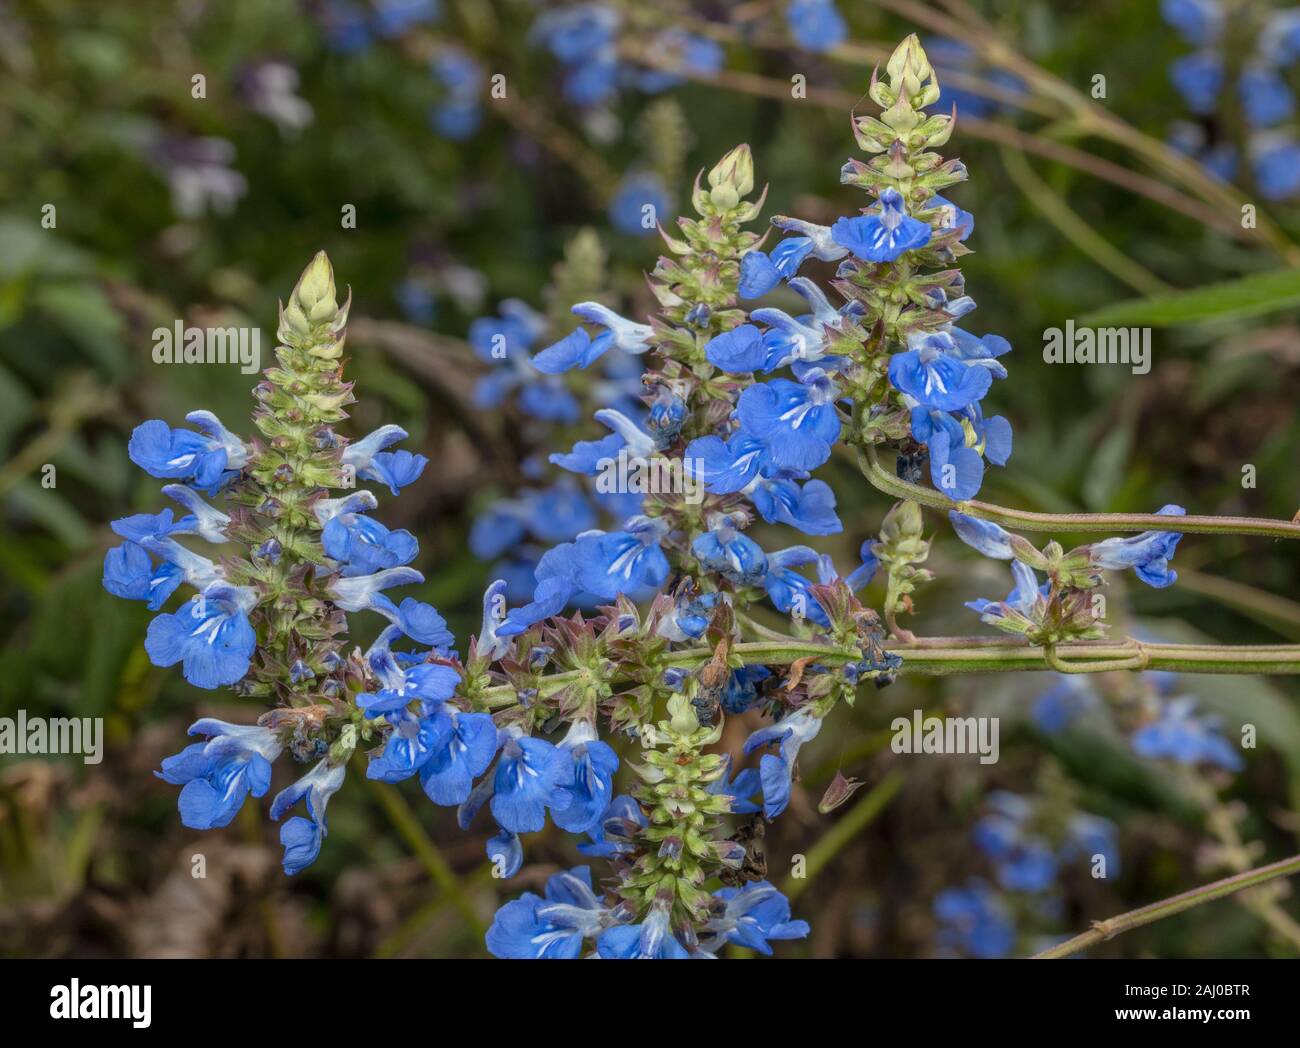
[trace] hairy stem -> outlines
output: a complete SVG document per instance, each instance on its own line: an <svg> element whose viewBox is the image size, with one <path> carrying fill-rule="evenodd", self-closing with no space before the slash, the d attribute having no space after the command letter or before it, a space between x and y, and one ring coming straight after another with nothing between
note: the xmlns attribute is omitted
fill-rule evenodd
<svg viewBox="0 0 1300 1048"><path fill-rule="evenodd" d="M1057 645L1050 656L1043 648L989 637L920 637L910 643L891 641L883 646L903 657L899 673L923 676L944 676L957 674L1055 670L1073 673L1096 673L1140 669L1209 674L1300 674L1300 645L1238 645L1141 643L1138 657L1136 642L1089 641ZM826 666L837 667L863 658L859 649L790 638L779 641L744 642L734 645L730 650L751 665L786 665L807 656ZM713 648L701 647L672 651L662 658L662 668L696 669L714 658ZM498 709L514 705L518 699L513 685L498 685L478 692L480 707ZM554 673L541 680L538 697L543 699L582 679L589 671L585 669Z"/></svg>
<svg viewBox="0 0 1300 1048"><path fill-rule="evenodd" d="M936 491L903 480L881 466L875 446L856 448L860 468L865 478L877 489L893 497L910 499L935 509L955 510L972 517L997 523L1016 530L1036 532L1085 532L1089 533L1159 531L1175 530L1184 533L1255 535L1277 538L1300 539L1300 523L1263 518L1190 515L1175 517L1138 513L1045 513L1011 509L978 500L955 501Z"/></svg>
<svg viewBox="0 0 1300 1048"><path fill-rule="evenodd" d="M1035 955L1035 959L1053 959L1066 957L1110 939L1117 935L1225 896L1300 872L1300 854L1266 866L1243 872L1099 922L1095 922L1092 929Z"/></svg>

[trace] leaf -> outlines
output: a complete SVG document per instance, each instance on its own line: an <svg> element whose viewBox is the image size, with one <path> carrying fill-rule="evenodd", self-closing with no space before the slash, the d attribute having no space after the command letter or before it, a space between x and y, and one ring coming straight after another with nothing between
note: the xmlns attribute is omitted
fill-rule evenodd
<svg viewBox="0 0 1300 1048"><path fill-rule="evenodd" d="M1122 326L1176 327L1214 320L1256 316L1300 305L1300 269L1285 270L1256 274L1232 281L1117 303L1088 313L1077 322L1079 327Z"/></svg>

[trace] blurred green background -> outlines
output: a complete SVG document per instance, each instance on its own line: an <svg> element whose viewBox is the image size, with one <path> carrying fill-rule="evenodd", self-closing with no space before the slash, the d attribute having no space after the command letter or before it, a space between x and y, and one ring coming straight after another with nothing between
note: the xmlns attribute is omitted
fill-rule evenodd
<svg viewBox="0 0 1300 1048"><path fill-rule="evenodd" d="M827 222L861 204L837 177L854 148L845 108L866 91L871 60L911 30L933 40L963 5L841 2L856 50L814 55L789 43L778 3L624 4L626 61L656 61L655 31L715 26L726 69L652 94L631 87L586 110L566 99L557 62L528 35L543 6L526 0L447 0L405 23L387 4L5 1L0 18L0 715L104 717L104 762L0 755L0 954L23 956L483 956L482 932L497 904L577 858L570 842L550 830L529 842L525 870L507 886L491 879L480 831L463 833L410 782L376 791L355 775L330 807L330 838L318 863L292 882L280 872L276 830L251 803L228 830L198 835L179 826L173 790L150 775L198 713L250 721L259 711L150 665L141 644L150 613L101 590L110 519L162 506L157 483L130 466L125 442L137 421L206 408L245 432L253 379L234 368L155 365L150 331L174 323L260 325L268 359L277 306L315 250L326 249L354 301L348 346L358 397L350 433L397 421L433 465L382 518L419 536L425 598L445 613L462 646L475 629L488 568L466 552L473 515L519 484L532 429L515 411L481 412L469 400L477 363L465 339L469 323L515 297L559 318L569 302L545 291L581 230L582 280L639 319L653 310L643 277L657 258L656 239L618 230L609 210L627 173L653 173L684 206L693 174L745 140L769 189L766 211ZM977 218L963 272L980 307L972 330L1002 333L1016 349L989 401L1016 429L1011 466L989 472L981 498L1032 510L1152 510L1174 501L1195 512L1291 518L1298 506L1300 339L1292 300L1155 329L1152 372L1045 365L1042 332L1121 300L1273 271L1296 261L1300 205L1180 174L1165 137L1186 114L1165 69L1189 48L1161 21L1156 2L983 4L990 31L1044 79L1018 82L1025 100L959 123L946 152L964 159L972 178L951 195ZM1048 677L906 679L842 712L802 760L803 789L766 841L773 882L802 854L811 874L785 887L814 933L783 956L925 957L937 952L933 896L988 869L968 833L989 790L1007 789L1114 819L1122 833L1119 877L1064 877L1050 904L1020 914L1021 949L1237 868L1295 852L1300 829L1300 722L1295 684L1285 679L1184 679L1176 685L1222 716L1230 738L1244 721L1259 725L1260 745L1234 780L1209 783L1135 758L1122 733L1139 684L1102 680L1109 713L1047 737L1028 715ZM1179 585L1165 591L1113 585L1111 621L1162 638L1261 643L1300 639L1296 552L1279 542L1191 535L1178 550ZM1154 956L1295 955L1297 945L1245 907L1224 901L1118 939L1097 952ZM1005 592L1003 567L973 559L934 515L936 582L921 592L912 629L928 635L984 632L961 602ZM1001 716L1002 761L900 758L888 750L889 720L917 709ZM505 78L505 98L481 97L474 133L449 140L430 121L451 90L432 70L439 57L459 52ZM845 459L827 466L847 531L819 545L846 564L889 507ZM838 768L868 784L843 809L819 816L815 802ZM1101 130L1044 85L1063 84L1116 123ZM1270 233L1238 235L1240 202L1256 202ZM979 87L996 66L977 53L960 70ZM793 75L807 76L808 98L788 97ZM195 853L207 856L207 877L190 876ZM735 747L748 729L737 719L724 743ZM1232 113L1203 126L1229 136ZM1088 95L1101 72L1107 98Z"/></svg>

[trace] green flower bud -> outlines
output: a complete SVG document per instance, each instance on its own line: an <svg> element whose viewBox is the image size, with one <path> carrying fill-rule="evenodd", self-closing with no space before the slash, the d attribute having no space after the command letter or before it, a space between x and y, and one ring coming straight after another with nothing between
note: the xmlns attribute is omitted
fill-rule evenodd
<svg viewBox="0 0 1300 1048"><path fill-rule="evenodd" d="M734 207L736 202L751 192L754 187L754 169L752 152L747 144L741 144L726 154L708 174L708 183L713 189L711 196L715 205L721 208ZM718 191L726 187L735 194L729 205L718 199Z"/></svg>
<svg viewBox="0 0 1300 1048"><path fill-rule="evenodd" d="M932 68L917 35L912 33L896 48L888 61L886 69L893 91L904 91L909 97L920 93L922 82L932 77Z"/></svg>
<svg viewBox="0 0 1300 1048"><path fill-rule="evenodd" d="M667 706L670 718L670 726L674 732L682 736L687 736L697 730L700 726L692 704L685 694L677 693L669 700Z"/></svg>

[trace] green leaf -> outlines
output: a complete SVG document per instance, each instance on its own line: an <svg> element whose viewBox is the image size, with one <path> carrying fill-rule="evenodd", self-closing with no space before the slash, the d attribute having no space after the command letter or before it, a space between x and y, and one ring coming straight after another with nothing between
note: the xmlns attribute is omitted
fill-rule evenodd
<svg viewBox="0 0 1300 1048"><path fill-rule="evenodd" d="M1168 327L1184 326L1212 320L1256 316L1300 305L1300 269L1289 269L1252 275L1236 280L1188 290L1122 302L1090 312L1077 322L1079 326L1135 326Z"/></svg>

